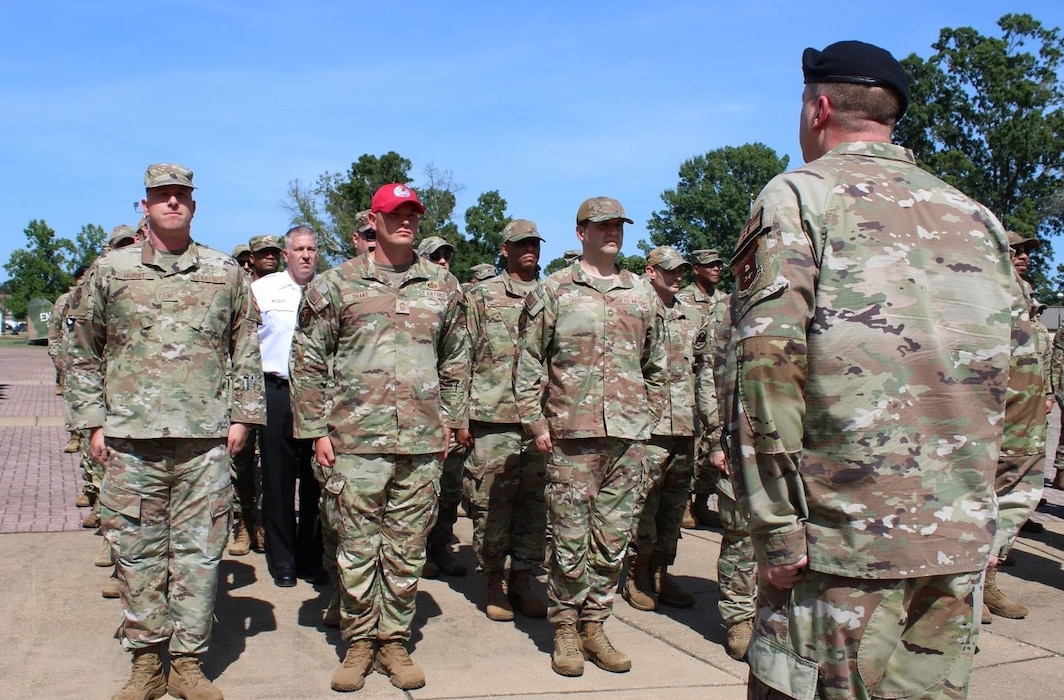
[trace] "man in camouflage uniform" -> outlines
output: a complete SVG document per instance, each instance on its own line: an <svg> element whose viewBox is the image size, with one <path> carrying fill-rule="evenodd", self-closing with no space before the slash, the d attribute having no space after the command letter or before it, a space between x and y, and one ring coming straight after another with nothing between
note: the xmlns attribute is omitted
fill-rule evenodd
<svg viewBox="0 0 1064 700"><path fill-rule="evenodd" d="M509 222L503 232L502 254L507 263L506 272L471 286L467 293L469 334L472 342L472 371L469 414L473 443L472 453L465 464L465 490L473 523L473 547L480 571L486 576L485 613L490 620L513 621L515 607L528 617L546 617L546 604L531 592L531 577L543 563L547 515L544 497L546 454L535 449L521 427L512 381L517 349L518 322L525 298L538 284L538 264L542 239L533 221L518 219ZM505 577L506 558L510 559L509 581Z"/></svg>
<svg viewBox="0 0 1064 700"><path fill-rule="evenodd" d="M421 688L426 678L405 650L414 614L418 579L425 562L426 537L436 517L438 480L453 430L467 429L468 351L464 299L457 280L444 270L414 255L413 242L423 208L412 189L396 183L381 186L373 196L371 208L376 221L377 246L371 255L358 256L318 276L306 289L299 309L290 370L295 438L314 438L316 458L326 474L325 490L336 501L339 575L343 589L341 634L350 645L344 661L332 676L331 687L339 691L358 691L374 663L401 689Z"/></svg>
<svg viewBox="0 0 1064 700"><path fill-rule="evenodd" d="M495 277L498 273L495 266L490 263L480 263L470 267L470 279L467 286Z"/></svg>
<svg viewBox="0 0 1064 700"><path fill-rule="evenodd" d="M230 256L195 244L189 231L194 211L192 172L181 165L157 164L146 169L143 206L151 221L150 237L143 245L113 251L95 263L73 304L68 386L77 428L90 429L92 455L106 467L100 494L101 526L116 558L124 616L122 643L133 655L132 677L114 698L124 700L160 697L165 689L171 696L200 700L222 698L222 693L201 674L200 657L208 647L218 580L218 567L229 531L232 494L228 455L238 451L247 437L247 425L263 423L262 379L256 328L258 321L247 279ZM163 679L162 652L169 644L170 677ZM231 376L232 391L225 390L226 379Z"/></svg>
<svg viewBox="0 0 1064 700"><path fill-rule="evenodd" d="M1003 425L1028 426L1031 414L1043 410L1041 376L1002 227L987 209L917 166L909 150L891 144L891 131L908 103L908 83L901 65L884 49L849 40L803 54L804 89L799 141L807 164L773 179L758 196L732 258L737 290L730 296L734 323L726 373L736 384L722 410L734 444L729 454L747 510L759 571L759 611L748 655L751 698L966 697L976 640L982 573L996 548L993 482L997 460L1018 458L1003 443Z"/></svg>
<svg viewBox="0 0 1064 700"><path fill-rule="evenodd" d="M668 379L661 419L653 429L642 460L643 486L634 514L636 526L632 544L635 554L629 557L628 576L621 593L629 604L640 610L656 610L659 602L672 607L686 608L694 604L694 597L678 585L666 568L675 561L682 517L689 499L695 449L696 419L695 380L694 374L696 345L704 349L708 343L708 329L698 308L677 299L683 273L692 266L670 245L653 249L647 256L646 278L656 293L668 363ZM702 365L711 373L713 365L709 362ZM712 389L712 378L706 383Z"/></svg>
<svg viewBox="0 0 1064 700"><path fill-rule="evenodd" d="M714 453L720 454L719 435L715 437L702 433L698 438L691 493L692 501L685 510L683 528L692 529L700 525L707 527L721 527L721 518L709 508L708 501L722 480L722 459L715 463L711 459ZM691 251L695 280L676 295L684 304L694 305L707 320L711 333L720 326L725 307L726 294L716 286L720 283L723 261L716 249L701 249Z"/></svg>
<svg viewBox="0 0 1064 700"><path fill-rule="evenodd" d="M110 250L116 250L134 245L139 242L136 231L132 227L123 224L113 228L109 237L108 246Z"/></svg>
<svg viewBox="0 0 1064 700"><path fill-rule="evenodd" d="M369 209L357 212L355 220L355 230L352 237L352 241L357 255L363 255L374 250L376 246L375 221Z"/></svg>
<svg viewBox="0 0 1064 700"><path fill-rule="evenodd" d="M55 391L56 395L63 395L64 389L66 354L65 346L66 326L66 318L69 312L70 300L76 287L81 283L88 269L82 264L75 271L73 275L73 284L68 290L57 297L54 303L48 326L48 355L52 359L56 372L56 382ZM62 452L69 453L79 452L80 447L80 434L70 429L68 442ZM79 507L86 507L87 503L83 505L79 503Z"/></svg>
<svg viewBox="0 0 1064 700"><path fill-rule="evenodd" d="M551 667L562 676L582 675L585 657L609 672L627 672L632 660L614 648L604 631L633 527L633 512L641 487L643 446L659 417L667 374L656 296L646 282L615 264L623 242L623 223L632 223L617 200L597 196L580 204L575 232L583 247L581 260L553 274L526 298L520 321L519 353L514 375L514 388L521 422L539 450L550 455L547 471L548 520L551 535L548 619L556 627Z"/></svg>
<svg viewBox="0 0 1064 700"><path fill-rule="evenodd" d="M233 249L231 254L241 268L249 277L252 275L253 269L252 257L249 245L246 243L238 243Z"/></svg>

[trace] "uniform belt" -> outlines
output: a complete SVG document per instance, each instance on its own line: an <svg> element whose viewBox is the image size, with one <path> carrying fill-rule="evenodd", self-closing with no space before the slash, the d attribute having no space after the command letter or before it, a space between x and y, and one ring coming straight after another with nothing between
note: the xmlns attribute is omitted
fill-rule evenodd
<svg viewBox="0 0 1064 700"><path fill-rule="evenodd" d="M289 384L289 380L276 374L266 373L264 376L266 382L273 385L287 388Z"/></svg>

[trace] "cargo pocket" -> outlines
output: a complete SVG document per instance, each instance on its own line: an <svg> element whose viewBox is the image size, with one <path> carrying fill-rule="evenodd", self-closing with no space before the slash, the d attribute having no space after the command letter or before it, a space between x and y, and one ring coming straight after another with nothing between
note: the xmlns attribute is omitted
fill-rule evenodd
<svg viewBox="0 0 1064 700"><path fill-rule="evenodd" d="M208 494L208 506L212 521L227 515L232 511L233 493L233 489L230 483L217 490Z"/></svg>
<svg viewBox="0 0 1064 700"><path fill-rule="evenodd" d="M815 699L818 677L818 667L816 663L795 654L792 650L781 645L764 636L756 635L753 640L747 655L747 659L751 674L764 684L779 692L796 700L811 700Z"/></svg>
<svg viewBox="0 0 1064 700"><path fill-rule="evenodd" d="M324 485L324 489L333 496L339 496L343 489L346 483L346 479L341 475L337 473L334 473L329 476Z"/></svg>
<svg viewBox="0 0 1064 700"><path fill-rule="evenodd" d="M142 496L138 493L121 488L110 481L104 480L99 496L101 510L105 509L116 515L121 516L128 520L137 521L141 520ZM101 511L101 518L106 518L109 514Z"/></svg>

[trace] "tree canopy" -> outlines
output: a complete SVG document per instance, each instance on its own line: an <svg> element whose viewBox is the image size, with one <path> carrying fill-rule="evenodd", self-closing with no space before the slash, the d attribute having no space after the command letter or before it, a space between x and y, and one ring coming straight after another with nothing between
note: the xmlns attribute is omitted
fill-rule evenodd
<svg viewBox="0 0 1064 700"><path fill-rule="evenodd" d="M28 243L28 247L15 250L4 267L10 277L11 296L5 302L8 312L18 319L24 317L30 300L37 296L53 301L73 283L72 269L78 264L77 251L74 243L67 238L57 237L55 231L49 227L44 220L32 220L24 230ZM98 246L93 249L94 257L100 251Z"/></svg>
<svg viewBox="0 0 1064 700"><path fill-rule="evenodd" d="M1064 116L1060 109L1064 96L1057 77L1064 51L1059 29L1046 29L1029 14L1006 14L999 19L1000 37L987 37L970 28L943 28L928 60L912 54L901 61L910 79L911 105L895 130L895 141L912 149L920 165L989 207L1008 229L1043 240L1042 248L1032 257L1032 268L1028 278L1039 296L1054 291L1046 278L1046 263L1051 257L1050 238L1060 233L1061 208L1055 205L1062 188L1061 169L1064 158Z"/></svg>

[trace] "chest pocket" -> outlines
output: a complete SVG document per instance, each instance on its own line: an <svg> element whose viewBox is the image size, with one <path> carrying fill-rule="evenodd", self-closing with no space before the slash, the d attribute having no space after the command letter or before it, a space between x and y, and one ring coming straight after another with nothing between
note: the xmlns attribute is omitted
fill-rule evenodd
<svg viewBox="0 0 1064 700"><path fill-rule="evenodd" d="M497 304L487 304L485 310L485 326L484 330L489 350L493 358L500 359L514 355L516 348L516 332L520 314L523 304L523 300L517 300L516 304L509 305Z"/></svg>

